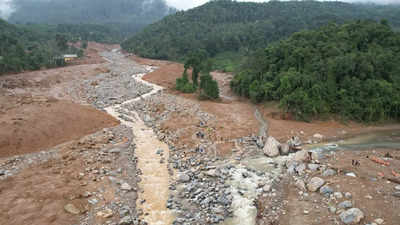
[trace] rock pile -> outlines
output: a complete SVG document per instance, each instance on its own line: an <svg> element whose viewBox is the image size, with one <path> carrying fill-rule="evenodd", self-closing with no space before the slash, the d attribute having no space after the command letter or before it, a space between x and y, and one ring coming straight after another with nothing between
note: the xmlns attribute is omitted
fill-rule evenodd
<svg viewBox="0 0 400 225"><path fill-rule="evenodd" d="M288 173L293 176L295 185L299 191L299 199L306 199L309 195L307 192L319 192L323 198L323 206L332 213L332 217L338 215L343 224L358 224L364 217L363 212L358 208L354 208L354 202L351 201L352 195L351 193L343 193L337 190L335 191L323 178L314 175L318 173L323 177L337 176L337 172L333 169L326 165L319 164L319 162L309 157L310 154L306 151L303 151L296 153L295 160L288 163ZM343 198L347 198L344 201Z"/></svg>

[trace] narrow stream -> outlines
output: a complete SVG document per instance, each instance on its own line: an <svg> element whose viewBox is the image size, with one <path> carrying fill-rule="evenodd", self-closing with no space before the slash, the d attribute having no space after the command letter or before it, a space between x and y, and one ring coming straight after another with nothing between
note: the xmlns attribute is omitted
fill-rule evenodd
<svg viewBox="0 0 400 225"><path fill-rule="evenodd" d="M269 129L267 121L265 120L257 108L255 111L255 116L257 120L260 124L259 133L258 135L263 137L267 137L268 135L268 129Z"/></svg>
<svg viewBox="0 0 400 225"><path fill-rule="evenodd" d="M400 149L400 130L396 129L396 130L377 131L360 135L342 140L327 143L323 143L308 145L305 146L305 149L320 152L327 152L335 150L361 150L384 149Z"/></svg>
<svg viewBox="0 0 400 225"><path fill-rule="evenodd" d="M162 90L163 88L157 85L142 80L142 77L146 74L137 74L132 76L132 78L149 86L154 87L152 91L136 98L127 101L121 104L111 106L105 109L107 113L108 113L117 119L123 124L131 128L135 136L135 141L136 145L135 154L138 159L137 168L141 170L141 181L139 184L137 207L143 210L144 219L148 224L155 225L170 225L174 220L173 212L167 209L166 205L169 195L169 183L170 177L168 172L167 163L160 164L161 156L156 154L158 149L162 149L165 158L168 159L169 155L168 145L158 140L152 129L146 126L135 111L132 111L132 116L125 116L121 118L120 108L124 105L134 102L152 95ZM152 68L148 66L147 70L151 72ZM128 117L128 121L121 119Z"/></svg>

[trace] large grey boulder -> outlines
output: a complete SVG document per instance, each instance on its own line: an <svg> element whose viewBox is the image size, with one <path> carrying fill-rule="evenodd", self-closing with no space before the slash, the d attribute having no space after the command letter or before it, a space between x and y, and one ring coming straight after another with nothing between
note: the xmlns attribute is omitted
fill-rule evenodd
<svg viewBox="0 0 400 225"><path fill-rule="evenodd" d="M339 216L341 220L344 224L357 224L364 218L364 214L360 209L356 208L351 208L341 213Z"/></svg>
<svg viewBox="0 0 400 225"><path fill-rule="evenodd" d="M314 192L318 190L321 186L325 184L325 181L321 178L317 177L313 177L309 182L307 185L308 190Z"/></svg>
<svg viewBox="0 0 400 225"><path fill-rule="evenodd" d="M280 144L274 137L270 136L267 140L266 142L263 150L265 155L269 157L275 157L279 156L280 150Z"/></svg>

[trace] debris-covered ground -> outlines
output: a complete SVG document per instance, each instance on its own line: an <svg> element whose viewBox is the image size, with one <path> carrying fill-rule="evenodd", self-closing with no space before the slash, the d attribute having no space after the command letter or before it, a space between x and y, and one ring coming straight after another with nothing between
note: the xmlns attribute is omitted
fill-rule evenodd
<svg viewBox="0 0 400 225"><path fill-rule="evenodd" d="M370 167L364 167L366 163L353 166L351 158L360 153L348 151L319 154L306 151L297 151L305 144L311 144L373 130L392 129L397 127L367 127L357 124L341 124L333 121L306 123L284 120L271 113L274 109L258 107L267 121L267 134L276 135L280 143L274 139L261 138L257 136L262 128L262 122L257 118L254 107L250 109L246 104L226 90L222 90L222 102L200 102L192 95L176 93L173 89L173 80L180 76L182 69L178 64L152 61L146 61L153 65L161 65L160 69L146 75L145 80L166 86L166 91L126 107L128 111L137 110L142 118L157 134L159 138L170 145L170 164L177 174L177 180L170 185L171 195L167 207L177 210L176 224L214 224L219 222L223 224L297 224L397 224L399 213L395 210L399 205L397 177L391 181L378 179L379 173L372 175L376 190L366 188L363 177L356 170L370 171ZM384 193L374 204L371 198L371 208L366 207L365 199L369 198L368 192L379 192ZM356 177L351 177L335 166L342 164L350 166L349 172L354 171ZM226 81L222 73L213 73L221 86L226 88ZM245 110L239 111L232 110L226 105L241 104ZM361 152L382 158L382 153L369 150ZM368 161L378 170L382 165ZM393 162L393 169L400 172L397 163ZM242 122L251 121L251 129ZM398 154L396 150L390 149L386 151ZM229 131L223 129L230 126ZM169 74L168 78L162 74ZM249 128L243 131L242 127Z"/></svg>
<svg viewBox="0 0 400 225"><path fill-rule="evenodd" d="M361 224L381 224L398 225L400 220L400 152L393 149L369 149L359 148L329 151L338 147L330 143L331 150L324 152L303 150L310 144L389 127L367 127L357 124L344 125L334 121L305 123L292 121L275 112L276 108L255 105L234 95L229 89L230 74L213 73L221 88L221 99L217 101L199 101L195 95L178 93L173 89L175 80L184 71L181 64L127 57L114 48L91 43L88 64L2 77L0 82L0 129L0 224L106 224L123 225L194 224L250 225Z"/></svg>
<svg viewBox="0 0 400 225"><path fill-rule="evenodd" d="M31 72L25 74L4 76L0 79L2 96L1 107L2 113L0 119L3 125L0 129L1 136L0 183L0 195L2 199L0 218L0 224L129 224L133 223L144 224L138 218L141 213L136 207L140 171L137 167L136 146L132 129L124 125L118 125L120 121L103 111L105 106L115 104L112 96L123 93L118 100L128 99L147 92L151 89L136 82L130 83L129 77L133 74L146 71L144 67L130 61L126 62L122 58L112 59L108 63L72 66L50 70ZM98 82L99 88L92 82Z"/></svg>

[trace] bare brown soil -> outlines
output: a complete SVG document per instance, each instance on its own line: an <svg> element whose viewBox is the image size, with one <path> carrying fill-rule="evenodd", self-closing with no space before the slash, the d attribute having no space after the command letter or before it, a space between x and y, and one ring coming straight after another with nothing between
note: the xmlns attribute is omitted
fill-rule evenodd
<svg viewBox="0 0 400 225"><path fill-rule="evenodd" d="M79 91L72 88L75 83L79 84L82 80L103 72L107 72L102 58L98 53L105 50L111 50L117 46L107 46L95 43L90 43L86 52L87 56L66 67L1 76L0 81L0 166L11 169L22 162L17 158L4 158L17 155L23 155L44 150L55 149L59 151L55 157L43 163L35 160L22 167L19 173L0 181L0 195L2 200L0 204L0 224L30 224L41 225L45 224L64 225L77 224L81 215L74 215L66 212L64 206L70 203L77 207L82 213L92 208L88 203L86 191L93 192L103 190L102 198L98 199L100 205L115 199L108 180L101 180L99 172L102 168L111 169L108 161L102 161L103 154L99 156L99 149L110 144L110 137L106 135L99 135L81 139L83 137L108 127L113 127L119 124L117 120L105 113L97 110L90 106L75 103L82 102ZM99 224L104 223L105 219L97 216L94 221ZM113 140L123 143L127 140Z"/></svg>
<svg viewBox="0 0 400 225"><path fill-rule="evenodd" d="M351 199L353 206L361 209L365 216L362 224L366 224L373 221L378 218L385 219L385 224L392 225L397 225L400 220L400 213L397 211L400 206L400 198L393 197L392 194L395 190L394 187L399 183L394 183L387 180L389 178L400 181L400 177L393 176L392 171L400 172L400 152L397 150L381 150L342 151L338 152L334 155L320 162L330 165L340 173L336 176L328 177L323 177L327 183L336 191L353 193ZM299 200L298 194L299 190L292 183L287 190L287 194L288 204L286 208L287 216L281 216L281 220L279 224L285 225L318 224L331 224L335 217L334 214L330 213L326 203L323 204L322 196L318 193L310 193L310 197L306 200ZM382 159L387 153L393 158L386 160L390 165L386 166L373 162L368 157L378 157ZM361 164L357 167L352 166L352 160L358 160ZM349 172L354 172L357 176L356 178L344 175ZM333 202L334 205L347 199L343 198ZM320 172L315 172L312 176L320 176ZM305 215L303 210L308 210L309 214Z"/></svg>
<svg viewBox="0 0 400 225"><path fill-rule="evenodd" d="M180 77L184 69L182 64L162 62L158 64L152 60L151 64L161 66L157 70L144 76L144 80L154 83L167 88L167 92L189 99L200 105L200 109L217 117L216 121L207 126L213 130L205 132L211 136L211 140L218 141L222 141L234 139L253 134L257 135L259 128L259 124L254 115L256 109L248 100L240 100L231 94L227 85L226 78L220 74L213 74L214 78L219 82L221 88L221 92L227 97L217 101L200 101L196 94L184 94L174 90L176 78ZM192 137L194 132L201 130L195 126L200 123L189 115L173 114L169 118L163 125L163 129L168 130L175 131L179 129L185 128L186 130L179 139L180 144L184 144L192 147L197 143ZM231 149L232 143L218 144L220 153L230 153ZM142 63L149 62L142 59Z"/></svg>
<svg viewBox="0 0 400 225"><path fill-rule="evenodd" d="M311 122L305 122L296 120L292 118L285 118L285 116L278 107L276 103L270 103L258 106L259 110L262 112L263 116L268 122L270 127L269 134L281 141L285 141L294 136L298 136L303 140L317 140L312 136L315 134L320 134L324 136L323 140L327 141L332 140L336 140L338 139L375 131L386 130L400 129L400 124L382 125L375 126L362 124L350 121L346 122L338 121L332 119L324 120L315 120Z"/></svg>
<svg viewBox="0 0 400 225"><path fill-rule="evenodd" d="M166 87L168 92L194 101L200 105L202 110L216 116L218 123L208 126L217 129L213 134L220 136L211 140L215 141L224 138L231 138L240 137L252 134L257 134L259 125L254 116L256 106L268 123L269 133L280 141L284 142L293 136L299 136L303 141L310 140L316 140L313 136L318 133L324 136L323 141L338 139L365 133L383 130L399 129L399 124L377 126L331 120L306 122L296 121L288 115L283 114L274 102L255 106L247 100L235 96L229 89L229 81L233 75L221 73L212 73L213 77L219 82L221 97L221 101L199 101L194 94L183 94L174 90L176 78L180 77L184 69L181 64L162 61L139 59L141 63L159 66L160 69L145 76L145 80ZM328 184L336 191L353 193L352 201L354 206L361 209L365 215L362 225L371 222L378 218L383 218L388 225L399 225L400 217L398 210L400 206L400 199L392 196L396 184L387 180L387 178L396 178L400 183L400 177L394 177L392 171L400 174L400 152L396 150L375 151L367 150L340 152L320 162L329 165L339 171L339 176L324 177ZM299 199L299 189L295 187L294 183L285 178L278 188L277 196L271 199L261 198L258 203L259 215L257 224L268 225L300 225L341 224L338 215L329 212L329 205L320 193L309 193L308 199ZM183 115L178 113L169 118L163 125L163 129L174 131L185 127L185 131L178 141L180 145L192 146L196 144L193 134L202 129L196 127L199 121L195 121L190 115ZM390 166L383 166L370 160L367 156L383 157L388 151L393 158L390 162ZM230 155L230 151L235 147L233 143L227 142L220 142L217 146L217 150L223 155ZM268 214L276 204L284 209L284 214L264 216L263 213ZM361 166L353 167L351 163L353 158L359 160ZM357 174L356 178L346 176L344 172L353 172ZM344 198L331 203L335 206L346 198ZM311 176L322 176L318 170ZM278 198L279 203L274 203Z"/></svg>
<svg viewBox="0 0 400 225"><path fill-rule="evenodd" d="M53 69L0 76L0 157L6 157L14 155L23 154L39 151L67 141L76 139L94 132L100 129L117 125L118 123L115 119L102 112L100 112L89 106L84 106L70 102L73 100L80 101L79 96L79 91L71 92L71 85L75 82L105 71L105 67L101 64L90 64L86 65L79 65ZM93 58L101 59L97 53L105 49L112 48L90 42L88 51L93 51ZM56 99L63 99L62 101Z"/></svg>
<svg viewBox="0 0 400 225"><path fill-rule="evenodd" d="M118 125L118 121L114 119L105 113L88 106L84 106L66 101L61 101L54 99L25 97L27 98L17 99L24 102L13 108L5 111L0 117L0 157L6 157L30 153L40 151L67 141L76 139L89 134L106 127L110 127Z"/></svg>
<svg viewBox="0 0 400 225"><path fill-rule="evenodd" d="M220 136L228 138L245 136L258 133L259 124L254 115L255 109L258 108L267 122L269 127L268 133L280 141L285 141L294 136L300 136L303 141L310 140L314 140L313 135L317 133L323 135L325 140L337 139L358 134L388 129L396 129L400 128L399 124L381 126L365 125L353 122L345 122L332 120L307 122L297 121L291 118L285 118L275 103L256 106L248 100L237 96L230 90L229 82L233 76L230 74L213 72L212 76L218 81L221 95L221 100L217 101L200 101L195 94L184 94L175 90L175 83L177 78L181 77L184 69L182 64L164 61L151 60L140 58L132 55L131 58L143 64L159 66L159 69L144 76L144 80L157 84L166 88L169 93L187 98L197 102L201 105L201 109L218 117L219 122L217 128L217 132ZM180 127L179 118L173 120L173 126ZM181 120L187 120L185 117Z"/></svg>
<svg viewBox="0 0 400 225"><path fill-rule="evenodd" d="M92 173L96 170L101 171L102 168L111 169L112 165L95 160L99 157L99 149L109 145L110 136L105 135L96 135L96 136L84 138L80 140L61 145L55 148L59 151L57 156L43 163L35 163L17 174L0 182L0 195L2 200L0 203L0 224L41 225L69 225L79 223L80 214L91 209L87 199L95 197L84 193L87 192L91 193L103 189L103 198L97 198L101 204L105 204L115 198L108 179L100 179L100 173ZM81 212L76 215L65 212L64 206L68 204L72 204ZM14 160L0 159L0 165L14 164ZM104 218L95 218L100 225L104 222ZM114 140L123 143L125 140ZM91 168L88 172L87 168Z"/></svg>

